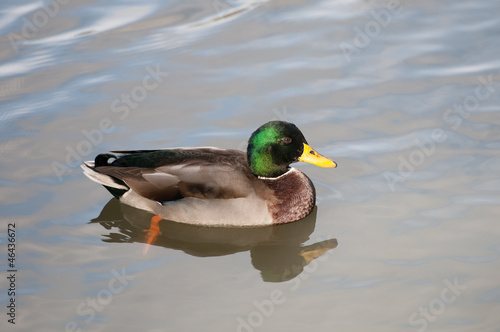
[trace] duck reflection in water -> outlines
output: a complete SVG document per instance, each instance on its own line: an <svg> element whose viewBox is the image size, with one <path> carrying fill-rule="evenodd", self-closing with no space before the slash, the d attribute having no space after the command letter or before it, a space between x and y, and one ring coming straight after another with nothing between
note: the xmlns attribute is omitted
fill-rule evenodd
<svg viewBox="0 0 500 332"><path fill-rule="evenodd" d="M299 275L310 262L337 247L337 239L329 239L308 245L302 245L307 241L314 230L316 219L316 206L309 216L299 221L282 225L247 228L226 228L197 226L159 219L155 221L151 213L122 204L117 199L113 198L105 206L98 217L92 220L91 223L98 223L108 230L109 234L104 234L103 242L124 243L142 242L146 244L146 251L150 244L162 247L181 250L188 254L199 257L209 257L227 255L250 250L252 265L261 272L262 280L269 282L281 282L290 280Z"/></svg>

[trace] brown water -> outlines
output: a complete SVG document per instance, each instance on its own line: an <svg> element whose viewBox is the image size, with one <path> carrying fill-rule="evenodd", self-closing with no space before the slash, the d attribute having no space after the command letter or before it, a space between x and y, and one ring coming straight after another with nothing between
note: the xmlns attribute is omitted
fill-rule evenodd
<svg viewBox="0 0 500 332"><path fill-rule="evenodd" d="M493 1L193 1L189 2L61 1L3 1L0 7L0 148L1 260L0 327L4 331L500 331L500 229L499 224L500 176L500 3ZM245 149L247 138L258 126L274 118L296 123L314 148L338 162L338 169L323 169L304 164L296 165L313 179L318 193L317 211L304 221L284 226L254 230L209 229L164 222L158 242L143 256L145 229L151 216L118 204L103 188L83 177L79 163L111 149L160 148L182 146L211 146ZM16 223L15 296L9 295L8 223ZM11 297L16 301L15 326L7 321Z"/></svg>

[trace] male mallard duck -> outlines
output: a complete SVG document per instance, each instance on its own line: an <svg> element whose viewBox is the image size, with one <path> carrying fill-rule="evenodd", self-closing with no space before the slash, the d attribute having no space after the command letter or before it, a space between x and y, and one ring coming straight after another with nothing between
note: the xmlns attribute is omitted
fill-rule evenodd
<svg viewBox="0 0 500 332"><path fill-rule="evenodd" d="M121 155L100 154L92 161L84 162L82 167L86 176L92 180L101 184L123 203L141 209L154 213L164 219L190 224L214 226L260 226L286 223L296 221L308 215L315 205L315 189L311 181L305 174L289 165L298 161L308 162L322 167L336 167L335 162L319 154L308 145L302 133L294 124L281 121L270 121L259 128L250 136L246 156L243 151L213 148L178 148L155 150L110 151Z"/></svg>

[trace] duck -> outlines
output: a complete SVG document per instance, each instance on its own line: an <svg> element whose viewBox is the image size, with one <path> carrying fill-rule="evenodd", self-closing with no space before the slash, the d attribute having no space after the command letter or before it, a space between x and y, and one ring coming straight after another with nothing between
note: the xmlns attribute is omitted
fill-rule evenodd
<svg viewBox="0 0 500 332"><path fill-rule="evenodd" d="M85 161L81 166L85 175L92 180L102 185L121 203L153 213L152 225L163 219L192 225L223 227L250 227L276 225L298 221L311 213L316 203L316 193L314 185L308 176L289 164L300 161L328 168L338 167L334 161L320 154L310 147L301 131L292 123L281 121L271 121L264 124L252 133L248 141L247 151L209 147L190 147L149 150L116 150L97 155L94 161Z"/></svg>

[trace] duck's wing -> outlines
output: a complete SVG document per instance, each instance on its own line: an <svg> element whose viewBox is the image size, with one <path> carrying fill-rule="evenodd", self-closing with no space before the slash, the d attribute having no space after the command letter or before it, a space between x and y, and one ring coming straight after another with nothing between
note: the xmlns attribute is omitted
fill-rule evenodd
<svg viewBox="0 0 500 332"><path fill-rule="evenodd" d="M186 149L180 148L178 149L156 150L114 151L111 152L123 154L119 157L110 154L97 156L94 166L93 171L109 177L116 183L125 185L143 197L161 202L173 201L187 197L227 199L231 198L246 197L251 191L254 177L249 170L245 153L241 151L210 148L200 148Z"/></svg>

